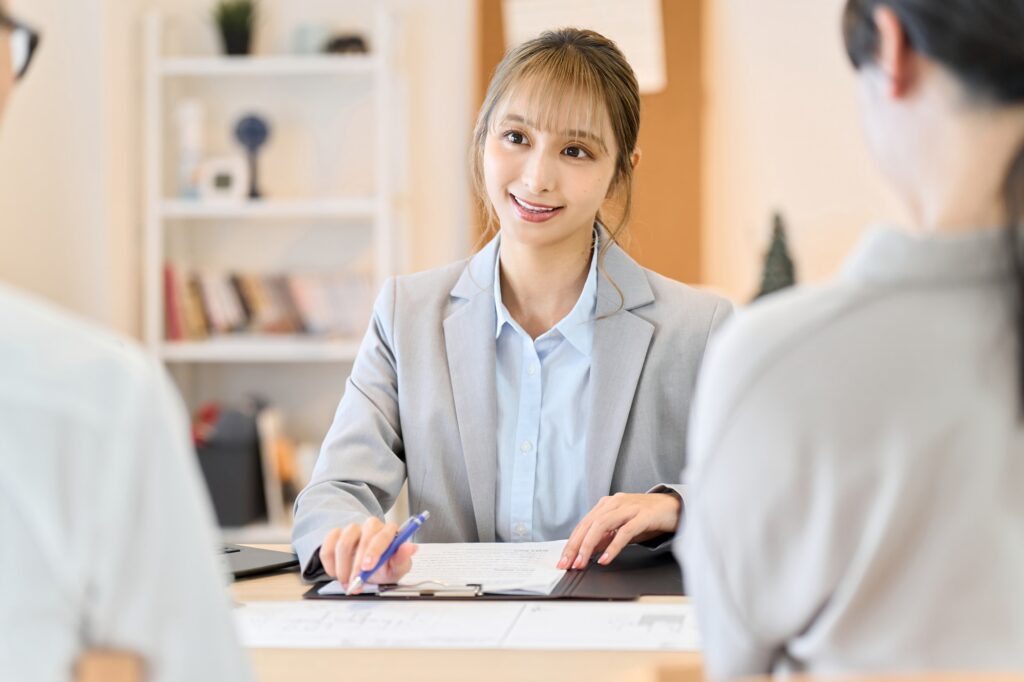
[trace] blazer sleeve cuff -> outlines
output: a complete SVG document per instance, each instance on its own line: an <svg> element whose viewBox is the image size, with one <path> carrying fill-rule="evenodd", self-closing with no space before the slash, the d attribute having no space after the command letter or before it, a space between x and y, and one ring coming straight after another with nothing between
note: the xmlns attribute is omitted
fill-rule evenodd
<svg viewBox="0 0 1024 682"><path fill-rule="evenodd" d="M320 548L324 539L331 528L328 528L308 533L302 537L293 539L293 548L299 559L301 571L300 575L303 581L311 583L328 579L319 557Z"/></svg>
<svg viewBox="0 0 1024 682"><path fill-rule="evenodd" d="M685 506L685 499L683 494L686 486L677 484L658 484L647 491L647 494L669 494L677 497L680 501L680 513ZM670 549L676 534L675 532L664 533L644 542L636 543L655 551L665 551Z"/></svg>

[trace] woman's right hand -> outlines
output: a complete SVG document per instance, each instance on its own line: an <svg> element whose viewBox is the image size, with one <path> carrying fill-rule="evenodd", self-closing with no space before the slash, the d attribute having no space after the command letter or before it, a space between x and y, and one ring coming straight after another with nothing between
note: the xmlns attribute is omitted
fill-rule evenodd
<svg viewBox="0 0 1024 682"><path fill-rule="evenodd" d="M371 517L362 524L351 524L343 528L335 528L328 533L320 549L320 561L327 575L338 580L347 589L348 585L361 571L372 569L398 533L398 527L392 523L385 523L375 517ZM412 558L418 546L406 541L395 553L388 562L375 572L367 582L377 584L398 582L412 567Z"/></svg>

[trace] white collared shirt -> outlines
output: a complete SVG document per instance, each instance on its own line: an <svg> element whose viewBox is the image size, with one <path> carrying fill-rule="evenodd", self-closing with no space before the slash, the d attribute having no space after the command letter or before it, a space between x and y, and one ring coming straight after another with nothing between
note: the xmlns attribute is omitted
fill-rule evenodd
<svg viewBox="0 0 1024 682"><path fill-rule="evenodd" d="M212 512L189 439L188 418L163 369L133 345L0 285L0 535L3 539L0 566L0 677L12 680L68 680L76 660L86 649L110 649L136 654L144 661L147 681L250 680L249 664L234 631L222 572L215 557L218 543Z"/></svg>
<svg viewBox="0 0 1024 682"><path fill-rule="evenodd" d="M596 242L588 275L576 305L558 324L534 340L511 316L502 302L500 278L500 249L494 264L494 297L497 315L496 336L496 381L498 409L496 535L499 541L519 542L566 539L578 522L589 510L586 494L586 436L590 403L590 371L597 297Z"/></svg>

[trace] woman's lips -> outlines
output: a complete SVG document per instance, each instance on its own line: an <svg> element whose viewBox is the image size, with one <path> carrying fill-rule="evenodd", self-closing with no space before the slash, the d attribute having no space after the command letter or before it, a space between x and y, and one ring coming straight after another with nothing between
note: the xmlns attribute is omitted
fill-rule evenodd
<svg viewBox="0 0 1024 682"><path fill-rule="evenodd" d="M549 220L560 212L565 207L557 206L550 206L531 202L521 199L510 192L511 203L518 217L524 221L536 223L543 222Z"/></svg>

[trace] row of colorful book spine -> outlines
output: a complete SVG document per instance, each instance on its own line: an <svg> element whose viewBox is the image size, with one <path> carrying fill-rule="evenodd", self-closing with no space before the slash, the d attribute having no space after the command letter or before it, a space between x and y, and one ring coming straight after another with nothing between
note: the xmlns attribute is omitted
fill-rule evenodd
<svg viewBox="0 0 1024 682"><path fill-rule="evenodd" d="M360 272L273 273L249 273L208 270L190 270L173 263L166 263L164 269L165 336L170 341L197 340L229 334L303 334L332 337L354 337L362 334L368 321L372 297L370 277Z"/></svg>

